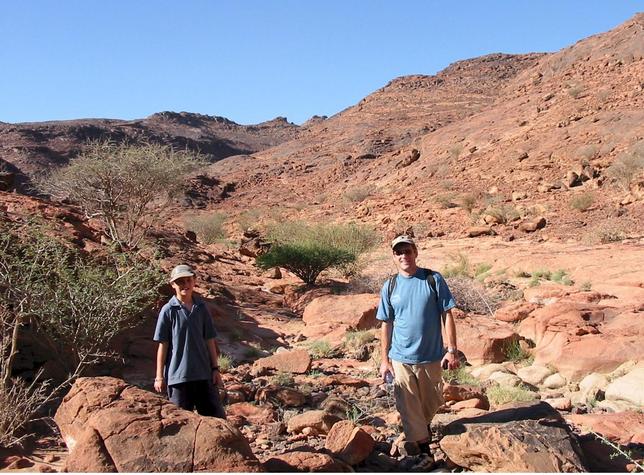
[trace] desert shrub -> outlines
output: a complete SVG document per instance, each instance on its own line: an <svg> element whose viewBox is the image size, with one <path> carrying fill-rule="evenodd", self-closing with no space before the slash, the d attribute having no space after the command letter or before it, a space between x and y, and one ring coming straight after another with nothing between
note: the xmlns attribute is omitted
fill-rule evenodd
<svg viewBox="0 0 644 475"><path fill-rule="evenodd" d="M445 193L438 195L435 199L438 204L440 208L446 209L458 207L458 204L454 193L449 193Z"/></svg>
<svg viewBox="0 0 644 475"><path fill-rule="evenodd" d="M576 195L571 198L570 203L571 208L582 212L588 210L593 204L595 200L595 196L594 193L588 192L584 192Z"/></svg>
<svg viewBox="0 0 644 475"><path fill-rule="evenodd" d="M494 405L501 405L513 402L528 402L537 399L537 394L527 389L523 386L515 387L509 387L496 384L487 389L486 394L490 402Z"/></svg>
<svg viewBox="0 0 644 475"><path fill-rule="evenodd" d="M471 193L466 193L459 198L458 203L459 206L470 213L471 213L476 206L478 201L477 196Z"/></svg>
<svg viewBox="0 0 644 475"><path fill-rule="evenodd" d="M644 141L640 141L629 151L621 155L607 170L607 175L617 183L617 185L625 191L629 191L631 184L634 180L644 169Z"/></svg>
<svg viewBox="0 0 644 475"><path fill-rule="evenodd" d="M532 354L522 348L518 340L512 340L504 345L503 352L507 360L512 362L517 363L531 364L534 358Z"/></svg>
<svg viewBox="0 0 644 475"><path fill-rule="evenodd" d="M20 443L25 436L18 435L25 425L29 422L48 399L48 395L51 389L44 385L34 380L30 385L20 378L16 378L7 383L0 383L0 446L7 448Z"/></svg>
<svg viewBox="0 0 644 475"><path fill-rule="evenodd" d="M495 310L499 305L499 300L490 294L486 288L478 281L466 276L454 276L456 277L445 278L458 308L466 312L471 312L479 314L488 314L493 315Z"/></svg>
<svg viewBox="0 0 644 475"><path fill-rule="evenodd" d="M239 214L235 220L241 232L245 232L250 229L254 229L259 230L260 227L259 224L262 214L259 210L251 209L252 210L247 210Z"/></svg>
<svg viewBox="0 0 644 475"><path fill-rule="evenodd" d="M615 219L606 219L608 220L603 220L585 232L581 240L587 244L599 244L597 243L605 244L615 242L619 242L627 238L627 233L626 228Z"/></svg>
<svg viewBox="0 0 644 475"><path fill-rule="evenodd" d="M324 340L315 340L308 343L307 347L310 354L312 358L317 359L329 357L333 354L333 349L328 341Z"/></svg>
<svg viewBox="0 0 644 475"><path fill-rule="evenodd" d="M370 196L371 192L371 187L357 187L349 189L345 192L344 196L346 200L352 203L358 203L363 201Z"/></svg>
<svg viewBox="0 0 644 475"><path fill-rule="evenodd" d="M139 262L126 255L113 253L99 259L84 256L61 239L54 237L52 230L35 223L20 225L1 223L0 228L0 308L2 312L0 392L3 398L24 397L27 406L16 406L17 418L29 412L43 393L41 381L35 381L30 385L12 378L13 364L19 350L20 334L26 324L36 334L40 342L48 348L52 358L61 362L70 378L56 388L47 388L47 399L78 376L89 366L114 355L111 342L118 333L139 323L138 315L153 302L164 279L160 272L148 263Z"/></svg>
<svg viewBox="0 0 644 475"><path fill-rule="evenodd" d="M595 159L599 156L599 149L598 145L594 144L588 144L578 148L577 154L582 160L587 161Z"/></svg>
<svg viewBox="0 0 644 475"><path fill-rule="evenodd" d="M269 238L273 243L269 251L257 258L257 264L264 269L278 266L288 269L308 284L313 284L321 272L330 268L336 268L342 270L350 269L356 262L360 255L373 248L379 241L377 234L369 227L353 224L319 224L311 225L301 222L285 222L271 227L268 234Z"/></svg>
<svg viewBox="0 0 644 475"><path fill-rule="evenodd" d="M514 206L501 204L494 206L489 206L482 214L487 215L494 217L498 222L502 224L506 224L516 220L520 218L520 214Z"/></svg>
<svg viewBox="0 0 644 475"><path fill-rule="evenodd" d="M220 369L221 373L225 373L229 371L234 365L234 361L233 357L227 354L223 353L219 355L218 360L218 365Z"/></svg>
<svg viewBox="0 0 644 475"><path fill-rule="evenodd" d="M272 377L272 383L281 386L295 386L295 381L293 375L287 372L280 371Z"/></svg>
<svg viewBox="0 0 644 475"><path fill-rule="evenodd" d="M131 248L136 247L151 226L161 218L169 200L181 191L187 174L203 165L202 161L196 156L187 152L177 152L168 146L149 144L138 146L125 143L117 144L109 142L90 142L81 155L71 160L68 166L55 171L44 180L42 185L45 191L58 198L66 198L80 206L87 215L101 219L105 225L107 235L117 244Z"/></svg>
<svg viewBox="0 0 644 475"><path fill-rule="evenodd" d="M592 288L592 282L590 281L584 281L580 286L580 290L585 291L590 291Z"/></svg>
<svg viewBox="0 0 644 475"><path fill-rule="evenodd" d="M457 159L459 158L461 154L463 149L463 145L461 144L456 144L452 146L451 146L448 151L451 158L453 159Z"/></svg>
<svg viewBox="0 0 644 475"><path fill-rule="evenodd" d="M190 216L185 218L184 223L185 230L193 231L201 242L207 244L212 244L220 241L226 238L226 233L224 226L226 219L226 215L222 213L216 213L206 216Z"/></svg>
<svg viewBox="0 0 644 475"><path fill-rule="evenodd" d="M568 91L569 95L575 99L579 98L583 95L584 89L583 85L577 84L571 84L568 89Z"/></svg>
<svg viewBox="0 0 644 475"><path fill-rule="evenodd" d="M565 285L569 285L567 286L573 285L574 282L563 268L551 273L549 281L550 280L554 282L559 283Z"/></svg>
<svg viewBox="0 0 644 475"><path fill-rule="evenodd" d="M365 345L375 340L375 336L372 332L368 331L361 331L357 330L355 331L350 331L345 334L345 344L348 348L356 350L361 348Z"/></svg>
<svg viewBox="0 0 644 475"><path fill-rule="evenodd" d="M461 384L475 386L481 386L481 382L467 371L465 367L461 366L456 369L446 370L442 370L442 378L446 383L453 384Z"/></svg>
<svg viewBox="0 0 644 475"><path fill-rule="evenodd" d="M474 276L480 280L488 275L492 267L492 265L488 263L483 262L476 265L473 270Z"/></svg>

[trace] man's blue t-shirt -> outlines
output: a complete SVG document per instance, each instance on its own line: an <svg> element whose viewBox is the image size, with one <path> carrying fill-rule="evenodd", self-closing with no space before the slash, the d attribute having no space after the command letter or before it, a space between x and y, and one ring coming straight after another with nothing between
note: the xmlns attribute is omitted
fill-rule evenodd
<svg viewBox="0 0 644 475"><path fill-rule="evenodd" d="M438 293L438 306L434 293L425 277L426 273L425 269L419 268L413 276L408 277L398 274L396 285L391 297L391 304L394 310L392 340L389 356L392 360L409 364L415 364L439 361L443 356L444 351L441 330L441 313L455 307L455 301L443 277L435 271L434 276ZM381 291L381 298L376 317L384 322L392 320L387 302L388 296L388 281L386 281Z"/></svg>
<svg viewBox="0 0 644 475"><path fill-rule="evenodd" d="M172 385L192 381L211 380L212 374L210 355L206 341L215 337L216 333L212 319L204 302L197 297L193 298L193 309L189 312L174 295L165 306L160 310L153 341L162 342L169 342L169 347L165 364L165 378L168 385Z"/></svg>

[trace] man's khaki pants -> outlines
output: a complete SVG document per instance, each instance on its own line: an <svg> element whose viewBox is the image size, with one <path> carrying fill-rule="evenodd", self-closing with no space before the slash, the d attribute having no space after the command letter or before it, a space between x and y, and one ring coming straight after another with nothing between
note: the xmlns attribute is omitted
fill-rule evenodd
<svg viewBox="0 0 644 475"><path fill-rule="evenodd" d="M395 377L394 394L397 408L400 414L406 441L422 442L430 438L428 426L439 408L444 402L442 394L443 387L441 370L439 361L423 364L408 364L392 361Z"/></svg>

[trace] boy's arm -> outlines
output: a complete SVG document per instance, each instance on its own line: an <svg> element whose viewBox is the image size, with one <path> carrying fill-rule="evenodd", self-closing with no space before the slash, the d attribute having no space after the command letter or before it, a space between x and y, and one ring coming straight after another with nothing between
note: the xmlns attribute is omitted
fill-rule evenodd
<svg viewBox="0 0 644 475"><path fill-rule="evenodd" d="M166 383L164 376L164 368L167 354L169 346L168 342L160 342L157 350L156 365L156 375L154 383L154 387L157 392L161 392L165 389Z"/></svg>
<svg viewBox="0 0 644 475"><path fill-rule="evenodd" d="M209 351L211 363L212 373L212 381L216 386L223 387L223 382L221 378L218 361L219 355L217 344L215 338L211 338L207 340L207 346Z"/></svg>

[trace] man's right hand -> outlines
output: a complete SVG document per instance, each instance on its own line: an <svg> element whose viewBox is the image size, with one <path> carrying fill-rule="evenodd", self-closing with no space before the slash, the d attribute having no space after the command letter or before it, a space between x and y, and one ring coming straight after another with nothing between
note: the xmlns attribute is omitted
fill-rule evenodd
<svg viewBox="0 0 644 475"><path fill-rule="evenodd" d="M396 376L392 365L390 361L388 360L389 361L384 361L381 363L380 370L380 374L383 380L384 382L385 380L385 376L387 372L390 372L392 376Z"/></svg>
<svg viewBox="0 0 644 475"><path fill-rule="evenodd" d="M165 382L164 378L155 378L154 383L154 387L155 391L159 392L163 392L165 389Z"/></svg>

